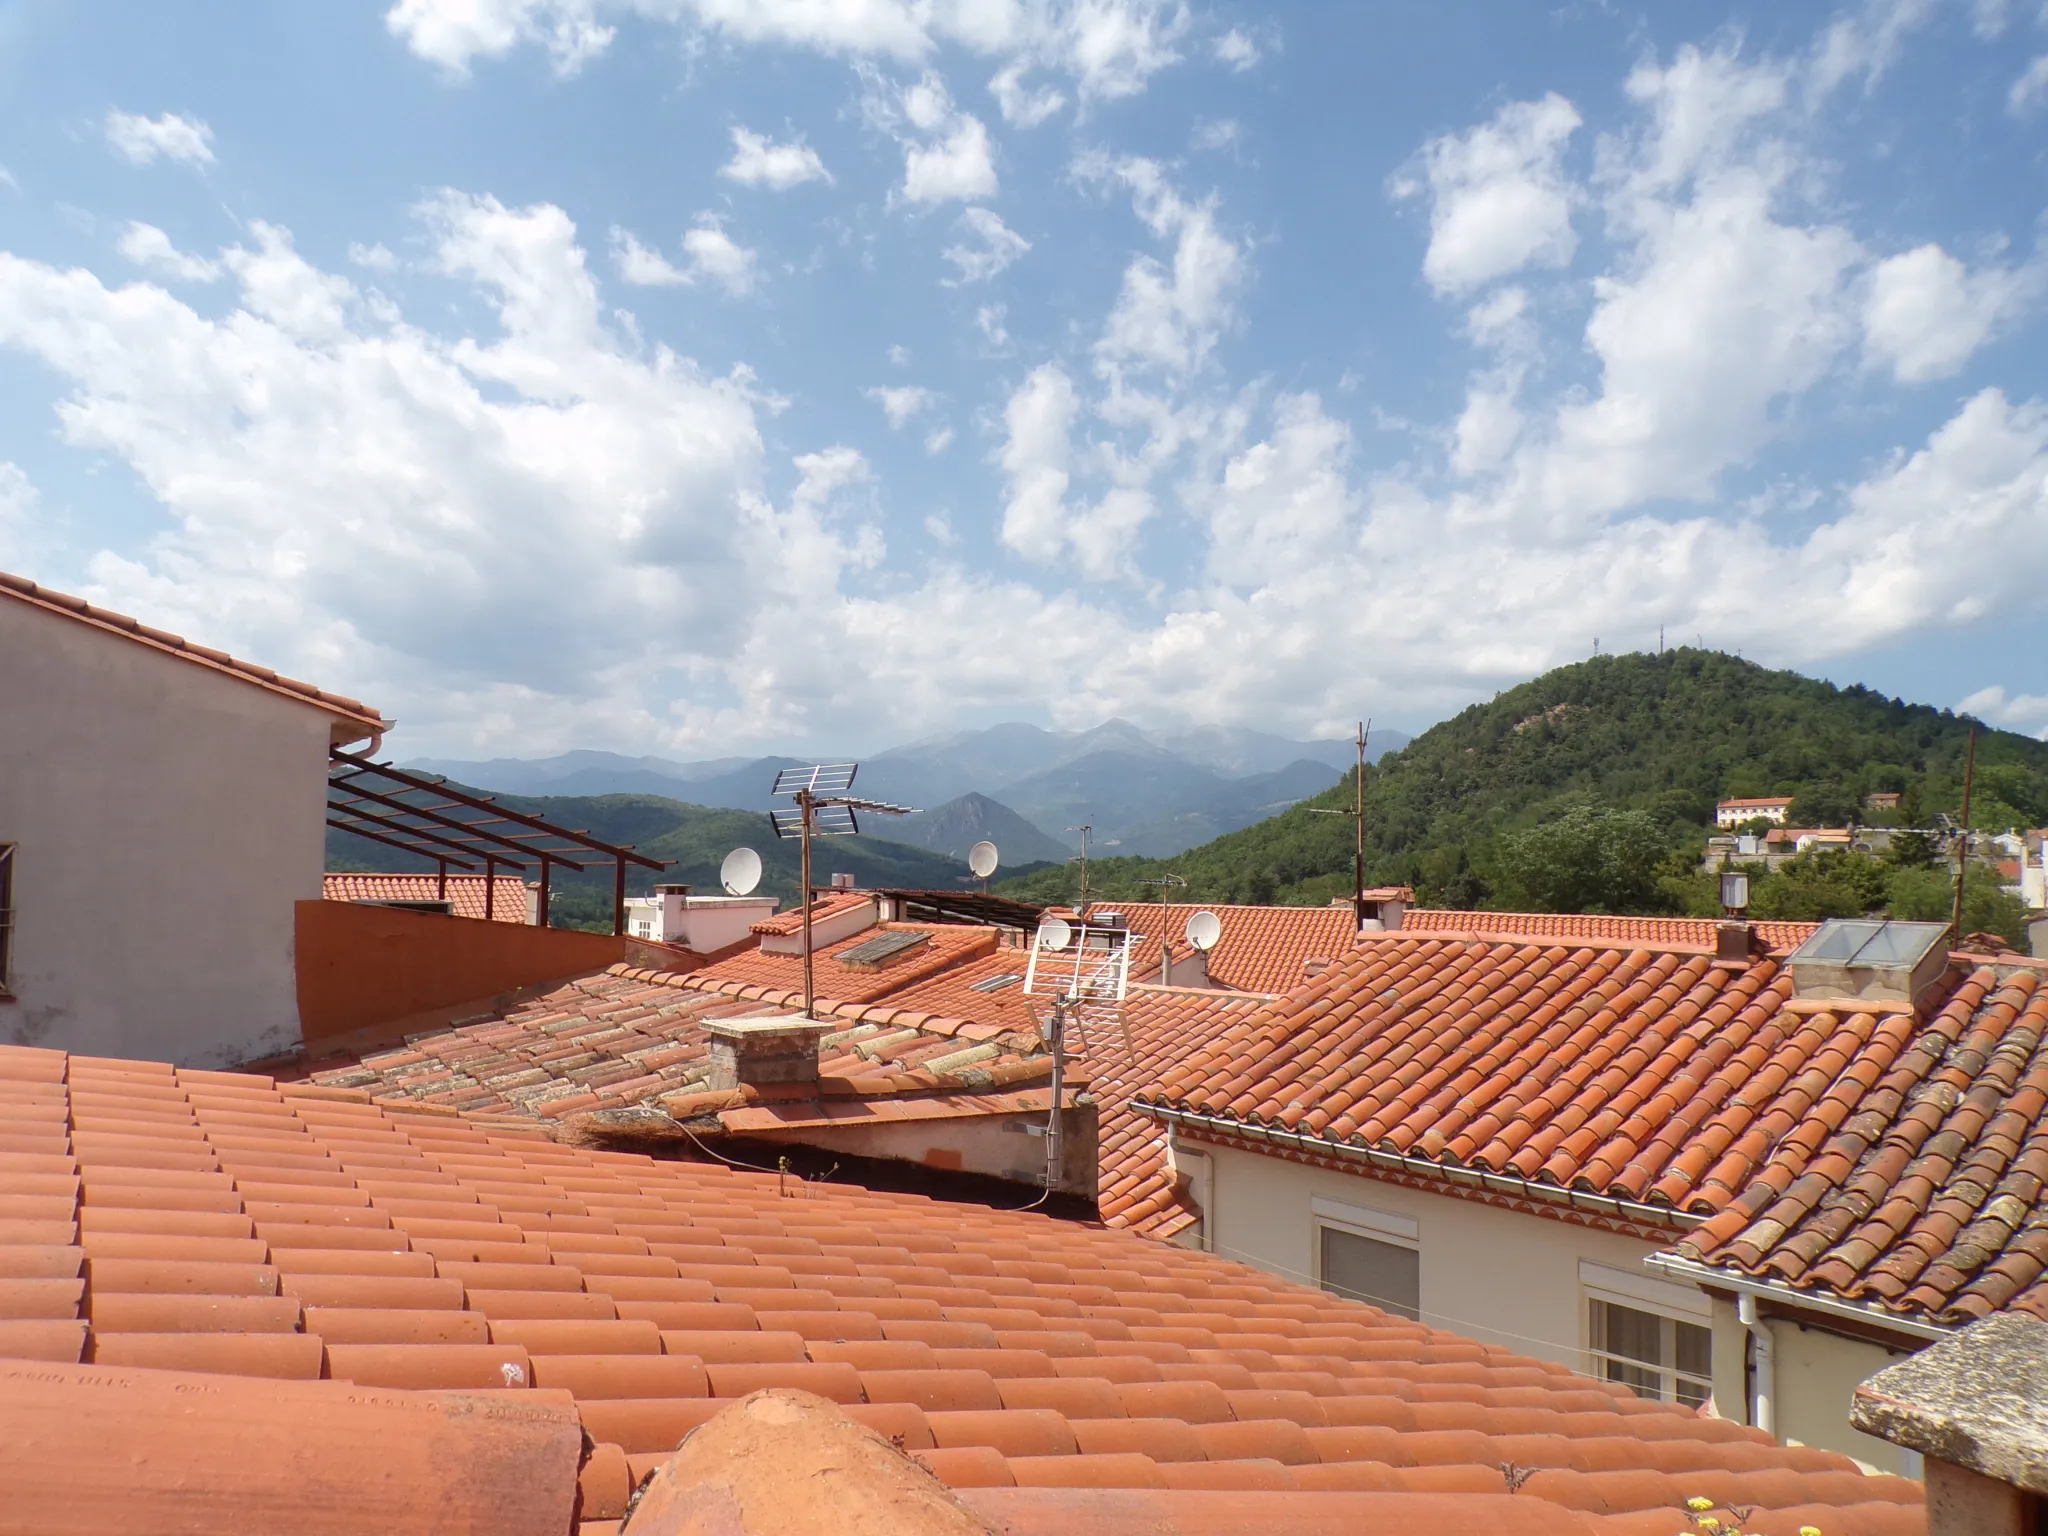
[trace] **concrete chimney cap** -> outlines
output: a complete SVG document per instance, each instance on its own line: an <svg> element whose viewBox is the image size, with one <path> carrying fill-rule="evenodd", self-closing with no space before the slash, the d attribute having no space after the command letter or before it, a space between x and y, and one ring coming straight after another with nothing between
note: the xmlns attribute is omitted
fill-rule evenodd
<svg viewBox="0 0 2048 1536"><path fill-rule="evenodd" d="M1849 1419L1854 1428L1987 1478L2038 1494L2048 1494L2048 1324L2018 1311L1988 1317L1877 1373L1856 1389Z"/></svg>

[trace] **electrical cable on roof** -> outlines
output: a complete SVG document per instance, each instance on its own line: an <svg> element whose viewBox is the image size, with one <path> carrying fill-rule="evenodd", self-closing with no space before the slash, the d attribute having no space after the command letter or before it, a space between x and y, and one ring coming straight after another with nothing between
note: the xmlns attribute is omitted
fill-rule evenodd
<svg viewBox="0 0 2048 1536"><path fill-rule="evenodd" d="M694 1132L663 1110L663 1115L704 1152L719 1161L738 1168L781 1176L788 1170L767 1168L730 1157L716 1151L701 1140Z"/></svg>

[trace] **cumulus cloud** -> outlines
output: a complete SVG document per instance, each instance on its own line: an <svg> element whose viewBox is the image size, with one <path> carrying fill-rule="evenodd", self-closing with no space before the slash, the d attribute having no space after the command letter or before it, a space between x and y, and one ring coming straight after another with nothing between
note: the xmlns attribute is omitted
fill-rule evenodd
<svg viewBox="0 0 2048 1536"><path fill-rule="evenodd" d="M927 0L865 0L856 4L821 4L814 0L397 0L386 13L386 26L414 53L461 77L478 58L502 57L518 47L542 47L562 74L573 73L610 46L616 32L603 16L631 15L735 43L802 47L830 56L920 64L950 44L980 55L1060 71L1072 77L1084 98L1112 99L1139 93L1154 74L1176 63L1191 19L1186 0L998 0L994 3L933 5Z"/></svg>
<svg viewBox="0 0 2048 1536"><path fill-rule="evenodd" d="M614 262L622 280L637 286L690 286L708 278L736 297L753 292L758 276L756 254L735 241L725 229L721 217L707 212L700 215L681 241L686 260L682 266L672 263L656 249L644 246L631 232L614 225L611 234Z"/></svg>
<svg viewBox="0 0 2048 1536"><path fill-rule="evenodd" d="M381 243L366 244L353 242L348 247L348 259L352 264L369 270L380 271L394 271L398 264L397 257Z"/></svg>
<svg viewBox="0 0 2048 1536"><path fill-rule="evenodd" d="M1410 174L1397 178L1392 189L1401 198L1427 191L1431 201L1431 236L1423 272L1439 294L1454 295L1530 266L1561 267L1570 262L1578 243L1572 223L1573 193L1562 167L1562 154L1582 120L1570 102L1553 92L1538 101L1509 103L1487 125L1430 140L1421 153L1421 180Z"/></svg>
<svg viewBox="0 0 2048 1536"><path fill-rule="evenodd" d="M161 158L196 165L213 164L212 130L204 122L168 112L154 119L110 109L103 124L108 145L123 158L136 165L149 165Z"/></svg>
<svg viewBox="0 0 2048 1536"><path fill-rule="evenodd" d="M2008 93L2008 108L2015 117L2028 117L2048 103L2048 53L2036 57L2014 81Z"/></svg>
<svg viewBox="0 0 2048 1536"><path fill-rule="evenodd" d="M1212 46L1212 55L1218 62L1235 71L1241 72L1252 68L1261 60L1262 52L1252 38L1240 29L1233 28L1216 38Z"/></svg>
<svg viewBox="0 0 2048 1536"><path fill-rule="evenodd" d="M1877 263L1864 309L1865 347L1873 362L1889 368L1900 382L1920 382L1952 376L1990 339L2000 322L2014 316L2040 293L2044 269L2038 264L2021 268L1990 267L1973 273L1939 245L1928 244Z"/></svg>
<svg viewBox="0 0 2048 1536"><path fill-rule="evenodd" d="M2011 695L2003 685L1991 685L1974 692L1956 706L1958 713L1970 715L1990 724L2031 734L2048 741L2048 695L2020 693Z"/></svg>
<svg viewBox="0 0 2048 1536"><path fill-rule="evenodd" d="M900 430L919 414L935 403L937 397L929 389L919 386L876 386L862 392L881 407L892 429Z"/></svg>
<svg viewBox="0 0 2048 1536"><path fill-rule="evenodd" d="M765 187L780 191L815 180L831 184L832 179L816 150L798 140L776 143L743 127L735 126L731 131L734 148L733 158L720 168L719 175L745 185Z"/></svg>
<svg viewBox="0 0 2048 1536"><path fill-rule="evenodd" d="M1173 242L1170 263L1144 253L1133 258L1125 269L1120 292L1096 348L1098 360L1113 370L1153 368L1183 374L1204 362L1232 318L1234 298L1246 273L1245 251L1218 227L1216 198L1193 202L1180 195L1157 162L1140 158L1089 157L1076 168L1082 181L1127 189L1140 218L1156 238Z"/></svg>
<svg viewBox="0 0 2048 1536"><path fill-rule="evenodd" d="M211 282L221 275L220 263L189 255L176 249L166 232L156 226L130 221L117 244L121 255L132 263L184 281Z"/></svg>
<svg viewBox="0 0 2048 1536"><path fill-rule="evenodd" d="M1066 104L1066 96L1051 86L1031 87L1023 83L1028 65L1019 60L1006 66L990 80L989 85L1005 121L1013 127L1028 129L1039 126L1058 113Z"/></svg>
<svg viewBox="0 0 2048 1536"><path fill-rule="evenodd" d="M958 226L969 239L943 249L942 256L956 268L957 277L945 280L948 287L989 280L1004 270L1031 249L1031 242L1007 227L993 210L976 207L964 210Z"/></svg>
<svg viewBox="0 0 2048 1536"><path fill-rule="evenodd" d="M0 557L10 568L18 569L27 562L21 558L27 547L27 532L37 500L35 488L27 474L12 462L0 459Z"/></svg>
<svg viewBox="0 0 2048 1536"><path fill-rule="evenodd" d="M871 117L896 133L905 148L905 175L899 196L912 204L979 200L993 197L999 189L991 142L984 123L955 105L942 79L929 73L919 81L889 96L871 96L868 105Z"/></svg>

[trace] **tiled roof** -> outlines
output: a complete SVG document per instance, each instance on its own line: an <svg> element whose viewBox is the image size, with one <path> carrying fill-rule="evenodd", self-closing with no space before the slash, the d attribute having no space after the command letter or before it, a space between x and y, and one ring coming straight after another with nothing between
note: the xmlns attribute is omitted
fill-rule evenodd
<svg viewBox="0 0 2048 1536"><path fill-rule="evenodd" d="M1471 934L1523 939L1568 939L1628 943L1663 949L1689 948L1710 953L1715 949L1718 920L1708 919L1421 909L1410 909L1403 917L1402 932ZM1752 934L1774 953L1787 954L1818 929L1815 923L1764 921L1750 924Z"/></svg>
<svg viewBox="0 0 2048 1536"><path fill-rule="evenodd" d="M963 925L890 923L873 925L814 952L813 967L817 998L835 1003L863 1003L877 1000L968 959L995 949L999 939L995 929ZM740 989L763 989L802 993L803 956L793 953L770 953L756 949L740 953L693 972L691 985L707 990L727 990L754 996ZM928 941L873 968L841 965L838 957L888 933L923 933Z"/></svg>
<svg viewBox="0 0 2048 1536"><path fill-rule="evenodd" d="M349 1382L361 1389L538 1389L573 1407L591 1443L581 1466L583 1536L613 1532L634 1485L725 1402L766 1386L798 1386L840 1404L958 1486L1367 1490L1496 1495L1516 1517L1538 1499L1572 1511L1573 1527L1619 1536L1665 1530L1692 1494L1759 1510L1744 1525L1776 1533L1810 1521L1834 1536L1904 1536L1924 1530L1918 1484L1861 1474L1841 1455L1772 1445L1766 1437L1209 1256L1044 1217L550 1144L531 1130L482 1119L383 1109L355 1095L247 1076L1 1048L0 1356L230 1376Z"/></svg>
<svg viewBox="0 0 2048 1536"><path fill-rule="evenodd" d="M1764 797L1734 798L1720 801L1717 808L1737 808L1779 806L1791 805L1794 796L1766 796Z"/></svg>
<svg viewBox="0 0 2048 1536"><path fill-rule="evenodd" d="M690 1117L765 1102L757 1091L703 1098L710 1061L705 1020L779 1013L786 1007L783 995L746 987L744 997L695 989L699 974L677 975L620 967L571 981L488 1020L409 1038L404 1046L313 1071L313 1083L453 1110L568 1118L659 1102ZM847 1005L841 1007L848 1028L824 1041L820 1096L830 1099L985 1090L1044 1078L1050 1065L1020 1057L1002 1027L881 1006Z"/></svg>
<svg viewBox="0 0 2048 1536"><path fill-rule="evenodd" d="M1161 938L1170 939L1177 957L1184 958L1191 952L1184 936L1188 919L1201 910L1214 912L1221 921L1221 939L1209 953L1208 970L1212 983L1240 991L1278 995L1302 984L1306 960L1333 959L1351 949L1355 934L1354 914L1348 902L1342 906L1311 907L1093 903L1090 912L1122 911L1133 931L1144 936L1134 943L1130 972L1132 982L1158 981L1161 969Z"/></svg>
<svg viewBox="0 0 2048 1536"><path fill-rule="evenodd" d="M1830 1063L1836 1079L1827 1091L1772 1127L1777 1148L1760 1177L1680 1246L1681 1255L1705 1264L1939 1323L1962 1324L2012 1306L2048 1319L2048 965L1978 966L1924 1025L1902 1018L1884 1019L1871 1040Z"/></svg>
<svg viewBox="0 0 2048 1536"><path fill-rule="evenodd" d="M306 704L311 704L360 729L350 740L385 732L391 724L362 702L324 690L144 624L131 617L39 585L20 576L0 571L0 595L120 636L198 666L202 666Z"/></svg>
<svg viewBox="0 0 2048 1536"><path fill-rule="evenodd" d="M431 874L393 873L327 873L324 877L324 899L339 901L425 901L441 899L439 877ZM449 874L445 893L455 916L478 919L486 918L486 876ZM495 921L526 924L528 893L523 877L515 875L497 875L490 912Z"/></svg>
<svg viewBox="0 0 2048 1536"><path fill-rule="evenodd" d="M1726 967L1699 953L1614 944L1464 939L1404 931L1363 937L1359 948L1310 986L1265 1006L1169 1072L1151 1100L1231 1123L1278 1127L1308 1137L1460 1170L1482 1170L1534 1185L1705 1216L1724 1210L1808 1118L1845 1115L1861 1090L1849 1071L1874 1082L1906 1048L1918 1028L1907 1015L1791 1008L1792 978L1775 960Z"/></svg>
<svg viewBox="0 0 2048 1536"><path fill-rule="evenodd" d="M863 905L874 905L875 897L870 893L856 891L815 896L812 904L811 917L814 924L827 918ZM799 906L752 924L751 933L766 936L787 936L802 932L803 909Z"/></svg>

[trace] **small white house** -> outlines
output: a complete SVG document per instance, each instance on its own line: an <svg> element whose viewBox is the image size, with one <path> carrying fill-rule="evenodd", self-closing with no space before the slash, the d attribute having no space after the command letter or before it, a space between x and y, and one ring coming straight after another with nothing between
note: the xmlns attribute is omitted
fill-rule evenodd
<svg viewBox="0 0 2048 1536"><path fill-rule="evenodd" d="M295 903L322 897L329 747L378 738L389 726L374 710L0 572L0 908L0 1042L207 1067L241 1063L295 1048L300 1040L295 963Z"/></svg>
<svg viewBox="0 0 2048 1536"><path fill-rule="evenodd" d="M659 884L651 896L626 898L626 933L631 937L683 947L702 955L711 955L750 938L754 924L775 915L777 899L766 896L714 896L693 894L686 884Z"/></svg>

